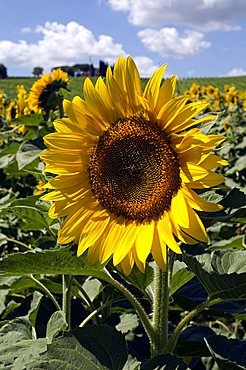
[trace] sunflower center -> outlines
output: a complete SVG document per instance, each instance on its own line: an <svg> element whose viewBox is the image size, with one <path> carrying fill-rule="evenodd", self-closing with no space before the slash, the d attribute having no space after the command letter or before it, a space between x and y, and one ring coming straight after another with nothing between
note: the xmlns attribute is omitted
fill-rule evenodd
<svg viewBox="0 0 246 370"><path fill-rule="evenodd" d="M114 124L106 131L101 135L91 154L89 168L89 175L91 187L94 194L104 208L118 216L122 216L129 220L144 221L149 221L155 218L159 218L164 212L170 208L172 197L177 192L181 184L180 173L180 166L176 154L172 148L168 137L164 131L155 123L153 123L141 117L132 117L120 120Z"/></svg>

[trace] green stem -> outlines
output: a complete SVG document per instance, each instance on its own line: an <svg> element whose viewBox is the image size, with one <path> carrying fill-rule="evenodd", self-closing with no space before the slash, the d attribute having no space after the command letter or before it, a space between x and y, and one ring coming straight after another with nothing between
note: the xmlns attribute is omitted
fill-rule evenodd
<svg viewBox="0 0 246 370"><path fill-rule="evenodd" d="M96 311L96 307L95 306L86 292L81 284L74 278L73 280L75 284L78 287L80 296L82 299L85 305L88 306L89 309L91 313ZM98 322L97 317L93 316L92 317L93 321L94 324L98 324Z"/></svg>
<svg viewBox="0 0 246 370"><path fill-rule="evenodd" d="M124 286L112 277L106 268L104 268L105 273L106 271L107 277L104 277L104 280L113 286L121 292L130 302L137 312L143 325L146 332L151 342L152 342L153 336L154 335L153 328L152 324L148 316L141 305L133 294Z"/></svg>
<svg viewBox="0 0 246 370"><path fill-rule="evenodd" d="M155 282L154 293L153 312L153 316L154 336L151 345L151 353L152 357L163 352L168 340L168 318L169 296L169 287L168 283L169 281L168 260L166 266L167 266L166 271L162 271L156 263L155 266Z"/></svg>
<svg viewBox="0 0 246 370"><path fill-rule="evenodd" d="M63 96L61 94L57 93L56 96L58 106L60 118L62 118L64 116L63 101Z"/></svg>
<svg viewBox="0 0 246 370"><path fill-rule="evenodd" d="M27 249L32 251L33 250L32 247L22 242L15 239L10 238L6 237L5 239L4 237L4 240L15 243L16 244L18 244L26 248Z"/></svg>
<svg viewBox="0 0 246 370"><path fill-rule="evenodd" d="M216 299L212 300L211 297L207 297L209 298L204 302L195 308L184 317L179 323L174 330L169 339L166 347L165 348L165 353L172 353L175 348L178 338L181 332L190 321L202 311L210 306L220 302L220 299Z"/></svg>
<svg viewBox="0 0 246 370"><path fill-rule="evenodd" d="M64 275L62 275L63 294L63 296L62 309L65 315L68 326L68 330L69 329L71 328L71 290L72 286L73 278L72 276Z"/></svg>
<svg viewBox="0 0 246 370"><path fill-rule="evenodd" d="M108 302L104 303L104 304L93 311L87 316L79 326L79 327L83 327L92 319L109 304L111 303L109 302Z"/></svg>
<svg viewBox="0 0 246 370"><path fill-rule="evenodd" d="M168 278L169 292L171 288L172 287L172 283L173 269L175 260L177 255L176 254L176 253L170 250L169 253L169 269L168 267L169 274Z"/></svg>
<svg viewBox="0 0 246 370"><path fill-rule="evenodd" d="M57 309L57 310L61 310L61 308L59 304L53 295L48 289L45 285L44 285L37 279L31 274L29 274L28 277L35 282L38 287L49 297L54 304Z"/></svg>

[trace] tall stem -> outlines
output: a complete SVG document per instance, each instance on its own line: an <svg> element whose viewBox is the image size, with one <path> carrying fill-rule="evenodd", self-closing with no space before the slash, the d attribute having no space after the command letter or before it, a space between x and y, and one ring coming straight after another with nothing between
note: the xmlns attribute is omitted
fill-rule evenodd
<svg viewBox="0 0 246 370"><path fill-rule="evenodd" d="M69 330L71 327L71 292L73 277L71 276L66 275L62 275L63 294L63 296L62 309L65 315Z"/></svg>
<svg viewBox="0 0 246 370"><path fill-rule="evenodd" d="M167 260L166 267L166 271L161 270L157 264L155 264L155 284L154 291L153 314L153 320L154 334L153 339L151 345L151 351L152 357L163 352L168 340L168 318L169 296L169 281L168 262Z"/></svg>

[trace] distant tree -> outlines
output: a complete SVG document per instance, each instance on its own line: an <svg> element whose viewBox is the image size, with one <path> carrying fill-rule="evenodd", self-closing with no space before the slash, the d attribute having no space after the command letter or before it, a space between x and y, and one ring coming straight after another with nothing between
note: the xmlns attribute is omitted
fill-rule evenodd
<svg viewBox="0 0 246 370"><path fill-rule="evenodd" d="M33 71L32 72L33 76L37 78L39 78L43 73L43 68L41 67L34 67Z"/></svg>
<svg viewBox="0 0 246 370"><path fill-rule="evenodd" d="M4 79L7 78L7 68L2 64L0 64L0 79Z"/></svg>
<svg viewBox="0 0 246 370"><path fill-rule="evenodd" d="M90 70L90 64L85 63L83 64L77 64L73 65L73 68L75 72L89 72Z"/></svg>
<svg viewBox="0 0 246 370"><path fill-rule="evenodd" d="M107 70L108 64L103 61L100 60L99 63L99 70L100 76L104 77L106 76L106 72Z"/></svg>
<svg viewBox="0 0 246 370"><path fill-rule="evenodd" d="M90 66L90 74L92 77L95 76L95 69L92 63Z"/></svg>

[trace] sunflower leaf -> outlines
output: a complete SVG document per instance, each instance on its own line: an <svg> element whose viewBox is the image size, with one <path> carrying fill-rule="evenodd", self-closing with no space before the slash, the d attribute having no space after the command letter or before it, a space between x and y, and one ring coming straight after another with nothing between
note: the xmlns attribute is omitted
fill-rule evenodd
<svg viewBox="0 0 246 370"><path fill-rule="evenodd" d="M18 125L33 126L37 126L43 123L44 122L44 118L42 114L31 114L29 115L23 115L18 118L15 119L11 121L11 124Z"/></svg>
<svg viewBox="0 0 246 370"><path fill-rule="evenodd" d="M9 322L0 329L0 367L6 369L17 370L26 368L27 364L32 361L36 359L38 355L46 350L46 339L41 338L37 339L33 338L33 329L30 322L26 318L20 317Z"/></svg>
<svg viewBox="0 0 246 370"><path fill-rule="evenodd" d="M57 311L53 313L49 320L47 324L46 335L48 345L49 344L51 344L54 337L61 331L62 331L66 330L67 326L66 318L65 317L65 313L62 311Z"/></svg>
<svg viewBox="0 0 246 370"><path fill-rule="evenodd" d="M16 158L18 166L18 169L21 170L31 163L37 158L39 157L39 154L43 151L32 144L28 143L23 143L20 147L16 154Z"/></svg>
<svg viewBox="0 0 246 370"><path fill-rule="evenodd" d="M205 342L211 354L214 358L216 362L220 369L229 370L245 369L246 363L245 350L246 352L246 342L238 339L229 339L224 336L220 335L213 335L205 338Z"/></svg>
<svg viewBox="0 0 246 370"><path fill-rule="evenodd" d="M219 298L223 300L242 300L246 299L246 251L227 251L223 252L214 253L212 256L206 255L202 255L195 258L187 255L184 260L191 271L193 271L210 296L213 298Z"/></svg>
<svg viewBox="0 0 246 370"><path fill-rule="evenodd" d="M141 364L140 369L141 370L160 369L160 368L172 370L184 370L189 369L187 365L179 358L173 355L167 354L159 355L152 358L152 359L145 362Z"/></svg>
<svg viewBox="0 0 246 370"><path fill-rule="evenodd" d="M96 325L87 327L79 328L75 330L74 334L79 343L89 351L95 355L102 365L106 366L107 369L118 370L122 369L124 365L127 360L127 352L125 340L123 334L107 325Z"/></svg>
<svg viewBox="0 0 246 370"><path fill-rule="evenodd" d="M103 267L99 263L91 266L87 263L87 257L84 255L77 257L75 252L68 247L62 247L58 248L36 252L16 253L8 256L0 261L0 272L9 276L24 276L30 274L41 274L58 275L62 274L92 276L101 279L107 278L108 275L102 270Z"/></svg>
<svg viewBox="0 0 246 370"><path fill-rule="evenodd" d="M171 296L181 287L186 283L193 278L194 274L193 272L188 270L185 266L183 267L180 266L181 268L173 274L172 280L171 287L169 294ZM178 261L176 261L176 264L182 264Z"/></svg>
<svg viewBox="0 0 246 370"><path fill-rule="evenodd" d="M41 355L38 359L31 363L27 366L27 370L35 370L39 369L56 370L72 369L83 370L102 370L107 368L102 366L95 356L86 349L81 346L79 342L75 337L71 336L72 337L61 337L55 340L52 344L48 345L47 351Z"/></svg>

